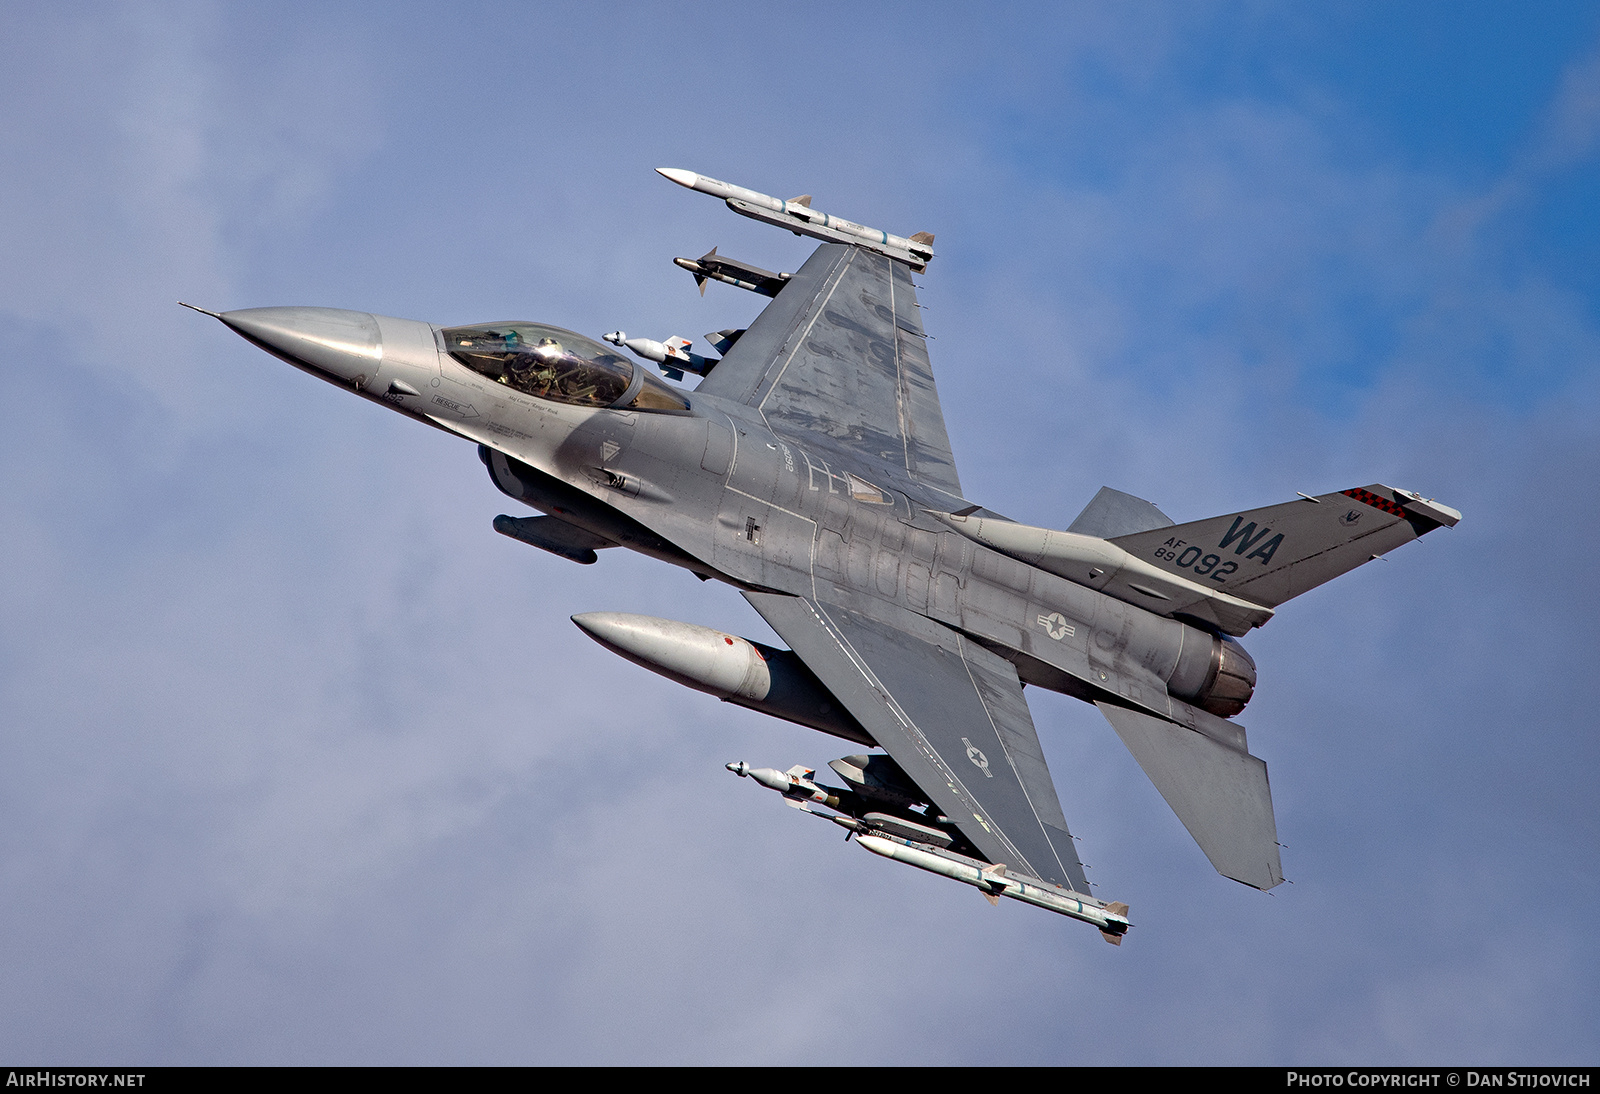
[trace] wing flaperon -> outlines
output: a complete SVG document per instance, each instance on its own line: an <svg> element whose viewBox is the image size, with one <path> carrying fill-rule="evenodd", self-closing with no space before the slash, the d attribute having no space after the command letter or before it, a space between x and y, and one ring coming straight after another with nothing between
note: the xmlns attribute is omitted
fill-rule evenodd
<svg viewBox="0 0 1600 1094"><path fill-rule="evenodd" d="M893 624L830 604L777 594L744 593L747 599L872 736L990 862L1001 864L1082 894L1089 892L1015 669L1010 663L942 625L897 608Z"/></svg>
<svg viewBox="0 0 1600 1094"><path fill-rule="evenodd" d="M795 274L700 386L699 391L757 407L774 431L804 445L808 437L829 437L837 444L904 466L912 479L960 499L961 489L928 355L910 272L903 264L854 246L823 244Z"/></svg>

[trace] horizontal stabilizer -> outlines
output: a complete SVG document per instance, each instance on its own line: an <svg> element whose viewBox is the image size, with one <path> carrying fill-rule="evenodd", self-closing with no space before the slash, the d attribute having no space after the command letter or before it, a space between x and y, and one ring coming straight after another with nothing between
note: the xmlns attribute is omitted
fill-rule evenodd
<svg viewBox="0 0 1600 1094"><path fill-rule="evenodd" d="M1265 762L1246 752L1232 748L1209 736L1135 710L1099 702L1098 706L1131 753L1213 865L1223 875L1262 890L1271 889L1283 880L1274 816Z"/></svg>
<svg viewBox="0 0 1600 1094"><path fill-rule="evenodd" d="M1152 503L1118 490L1103 486L1091 501L1067 529L1071 532L1106 539L1171 526L1174 522Z"/></svg>
<svg viewBox="0 0 1600 1094"><path fill-rule="evenodd" d="M1118 537L1112 541L1126 552L1171 574L1271 609L1442 525L1453 526L1461 517L1456 510L1416 495L1378 484L1207 519Z"/></svg>

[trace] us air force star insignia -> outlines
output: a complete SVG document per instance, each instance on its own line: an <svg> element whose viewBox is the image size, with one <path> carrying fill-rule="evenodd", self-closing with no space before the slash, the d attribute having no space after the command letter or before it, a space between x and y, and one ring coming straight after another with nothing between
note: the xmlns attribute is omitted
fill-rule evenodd
<svg viewBox="0 0 1600 1094"><path fill-rule="evenodd" d="M1353 525L1359 521L1361 514L1353 509L1340 518L1341 523L1347 526Z"/></svg>
<svg viewBox="0 0 1600 1094"><path fill-rule="evenodd" d="M1066 636L1074 633L1074 629L1060 612L1055 612L1048 615L1040 615L1037 621L1045 630L1050 638L1057 641L1061 640Z"/></svg>
<svg viewBox="0 0 1600 1094"><path fill-rule="evenodd" d="M968 738L962 737L962 742L966 747L966 754L969 761L982 770L986 777L992 778L993 774L989 769L989 763L984 753L970 742Z"/></svg>

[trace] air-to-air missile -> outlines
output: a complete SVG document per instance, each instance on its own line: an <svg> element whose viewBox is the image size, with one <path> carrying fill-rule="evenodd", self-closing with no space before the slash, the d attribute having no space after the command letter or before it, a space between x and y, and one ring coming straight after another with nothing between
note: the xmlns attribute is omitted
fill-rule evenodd
<svg viewBox="0 0 1600 1094"><path fill-rule="evenodd" d="M907 263L914 270L921 273L933 256L933 234L924 232L905 238L813 210L809 194L786 201L681 169L658 168L658 173L684 187L724 199L729 208L738 214L803 235L831 242L858 246Z"/></svg>
<svg viewBox="0 0 1600 1094"><path fill-rule="evenodd" d="M786 272L774 272L718 254L714 246L710 251L697 260L680 257L673 258L674 264L694 275L698 287L703 296L707 280L713 280L770 297L775 297L792 276Z"/></svg>
<svg viewBox="0 0 1600 1094"><path fill-rule="evenodd" d="M1004 896L1096 925L1110 943L1120 945L1124 933L1129 929L1128 906L1119 902L1105 903L1026 875L1012 872L1004 865L987 863L952 850L950 834L906 817L871 810L871 800L859 791L845 790L818 784L813 780L814 771L797 766L784 773L772 768L754 768L742 761L727 763L727 770L782 794L789 804L840 825L854 835L857 843L869 852L976 887L992 904ZM832 763L836 772L846 775L851 761L867 761L872 758L862 756ZM825 815L809 807L815 803L837 812Z"/></svg>

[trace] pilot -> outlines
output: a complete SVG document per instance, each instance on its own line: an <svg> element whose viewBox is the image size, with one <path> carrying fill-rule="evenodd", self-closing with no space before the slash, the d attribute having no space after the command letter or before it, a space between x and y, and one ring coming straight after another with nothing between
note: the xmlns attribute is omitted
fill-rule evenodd
<svg viewBox="0 0 1600 1094"><path fill-rule="evenodd" d="M501 383L506 383L523 392L532 392L535 388L532 379L537 361L533 354L524 351L510 353L505 362L504 371L500 377Z"/></svg>
<svg viewBox="0 0 1600 1094"><path fill-rule="evenodd" d="M558 366L565 354L563 346L554 338L547 336L541 339L528 357L530 366L535 366L530 375L530 386L526 389L535 394L545 394L558 377Z"/></svg>

